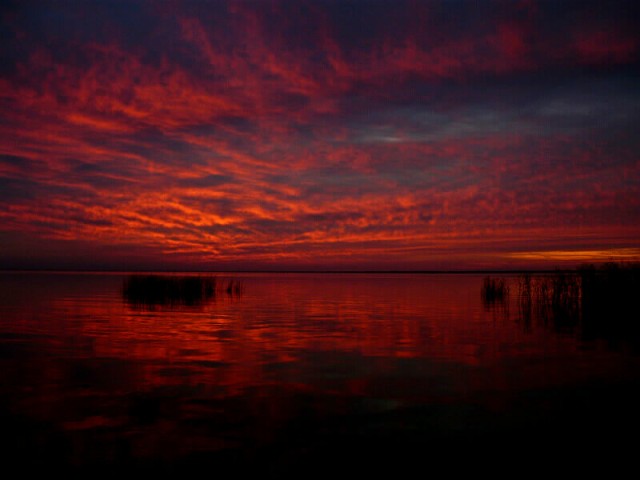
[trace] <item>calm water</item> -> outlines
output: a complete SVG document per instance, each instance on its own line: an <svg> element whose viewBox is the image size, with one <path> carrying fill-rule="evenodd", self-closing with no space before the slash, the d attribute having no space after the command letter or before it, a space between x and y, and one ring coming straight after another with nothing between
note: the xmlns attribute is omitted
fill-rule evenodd
<svg viewBox="0 0 640 480"><path fill-rule="evenodd" d="M551 322L521 319L513 292L509 301L485 306L480 297L481 275L293 274L243 274L244 290L241 295L220 294L202 305L131 305L122 297L123 274L0 274L0 411L4 461L66 469L119 468L162 469L204 467L274 474L332 472L335 468L374 472L380 468L399 469L445 462L449 470L479 465L490 466L497 458L514 458L540 465L552 458L572 467L587 466L596 457L618 465L637 440L640 373L640 357L626 342L597 338L583 339L579 327L558 329Z"/></svg>

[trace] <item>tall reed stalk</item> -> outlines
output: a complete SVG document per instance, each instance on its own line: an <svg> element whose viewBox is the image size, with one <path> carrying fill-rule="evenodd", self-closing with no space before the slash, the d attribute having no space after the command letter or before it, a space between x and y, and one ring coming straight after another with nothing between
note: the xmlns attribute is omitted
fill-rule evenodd
<svg viewBox="0 0 640 480"><path fill-rule="evenodd" d="M213 299L220 294L225 294L229 296L240 296L244 290L244 285L241 280L233 279L219 281L215 276L190 276L168 275L131 275L124 280L122 290L123 297L130 303L136 305L198 305Z"/></svg>

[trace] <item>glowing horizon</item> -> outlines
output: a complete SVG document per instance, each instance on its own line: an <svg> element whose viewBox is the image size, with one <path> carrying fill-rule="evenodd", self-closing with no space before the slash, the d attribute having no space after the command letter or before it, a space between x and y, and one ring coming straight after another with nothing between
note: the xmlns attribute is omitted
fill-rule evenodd
<svg viewBox="0 0 640 480"><path fill-rule="evenodd" d="M640 9L634 2L482 2L311 2L103 2L96 4L74 1L63 3L31 3L2 7L3 65L0 77L0 244L0 268L343 269L461 269L550 267L587 261L640 260L640 81L640 35L635 25Z"/></svg>

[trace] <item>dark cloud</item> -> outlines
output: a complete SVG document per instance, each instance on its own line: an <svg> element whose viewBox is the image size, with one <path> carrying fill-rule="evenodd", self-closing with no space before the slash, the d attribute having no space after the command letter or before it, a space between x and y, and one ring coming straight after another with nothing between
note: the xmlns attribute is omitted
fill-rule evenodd
<svg viewBox="0 0 640 480"><path fill-rule="evenodd" d="M186 187L194 187L203 188L216 187L233 181L233 177L230 176L213 174L201 177L184 179L180 181L180 184Z"/></svg>
<svg viewBox="0 0 640 480"><path fill-rule="evenodd" d="M33 199L40 189L38 184L28 179L10 178L4 178L0 177L0 198L7 205L10 203L23 200Z"/></svg>
<svg viewBox="0 0 640 480"><path fill-rule="evenodd" d="M0 155L0 164L4 164L12 169L19 171L27 169L30 163L29 159L21 156L11 155Z"/></svg>
<svg viewBox="0 0 640 480"><path fill-rule="evenodd" d="M105 264L125 259L124 248L146 260L219 264L312 265L327 259L352 265L396 264L425 268L454 258L472 266L488 255L502 265L542 249L638 249L640 181L637 127L640 117L640 6L634 1L421 1L332 0L320 2L196 1L107 1L96 4L74 0L65 2L17 2L3 4L0 14L0 220L10 240L3 258L5 266L27 261L15 238L29 235L34 245L54 240L110 255ZM53 265L70 259L59 248L49 256Z"/></svg>

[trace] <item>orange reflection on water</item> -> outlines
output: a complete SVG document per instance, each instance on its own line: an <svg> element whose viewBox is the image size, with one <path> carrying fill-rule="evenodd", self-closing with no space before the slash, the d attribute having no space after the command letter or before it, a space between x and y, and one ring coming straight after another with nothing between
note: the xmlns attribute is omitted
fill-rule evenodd
<svg viewBox="0 0 640 480"><path fill-rule="evenodd" d="M479 277L459 275L440 276L382 275L271 275L247 275L245 294L230 296L220 292L211 302L198 306L149 306L145 308L128 304L116 295L95 301L78 302L78 298L55 298L51 308L74 320L63 330L70 338L90 340L92 356L103 358L122 358L144 365L145 383L153 385L192 382L225 386L231 394L250 386L278 383L282 381L312 385L324 375L307 371L315 356L329 359L347 355L363 365L380 359L403 358L476 366L528 354L537 349L544 332L529 333L527 337L511 316L509 308L487 310L481 303L479 295ZM342 375L359 378L359 366L338 365ZM562 343L565 339L545 338L545 348L554 348L554 342Z"/></svg>
<svg viewBox="0 0 640 480"><path fill-rule="evenodd" d="M350 435L373 428L394 439L418 433L429 442L439 442L439 435L465 435L465 424L504 425L503 414L516 407L516 421L525 421L530 409L549 408L544 396L521 411L522 392L564 389L587 383L633 378L639 367L637 358L620 357L595 348L583 349L573 335L559 335L544 326L522 324L513 297L510 304L484 305L480 297L481 275L245 274L243 294L220 292L208 302L197 305L131 305L122 297L122 275L44 275L26 274L1 277L0 388L4 402L0 407L16 418L14 435L23 437L18 455L32 455L41 443L60 446L56 456L73 465L185 461L196 452L206 452L219 460L218 453L232 450L243 459L259 452L275 450L296 456L300 445L310 448L322 438L320 451L331 452L334 444L351 444Z"/></svg>

